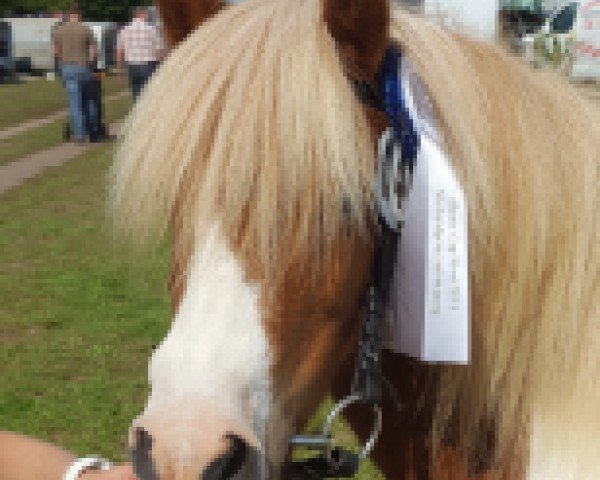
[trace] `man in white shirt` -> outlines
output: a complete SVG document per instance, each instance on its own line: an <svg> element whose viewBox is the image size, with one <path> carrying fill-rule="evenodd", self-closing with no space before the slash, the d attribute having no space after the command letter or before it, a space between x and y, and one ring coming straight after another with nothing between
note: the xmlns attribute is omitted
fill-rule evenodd
<svg viewBox="0 0 600 480"><path fill-rule="evenodd" d="M121 69L124 61L126 62L130 87L135 101L137 99L142 89L156 69L162 58L164 49L162 40L156 27L148 23L149 13L147 7L136 7L132 21L119 32L117 43L117 68Z"/></svg>

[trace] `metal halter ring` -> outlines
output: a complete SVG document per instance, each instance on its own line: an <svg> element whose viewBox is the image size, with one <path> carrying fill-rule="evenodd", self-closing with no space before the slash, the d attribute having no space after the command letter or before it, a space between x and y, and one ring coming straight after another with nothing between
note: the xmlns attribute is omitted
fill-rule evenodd
<svg viewBox="0 0 600 480"><path fill-rule="evenodd" d="M369 438L358 455L361 460L367 457L373 449L382 429L382 411L379 405L375 404L373 407L375 418L374 428ZM360 402L361 400L358 395L349 395L336 404L326 419L323 429L323 436L330 438L331 428L336 417L351 404ZM327 458L329 462L334 462L331 455L332 449L332 443L329 443L327 450Z"/></svg>

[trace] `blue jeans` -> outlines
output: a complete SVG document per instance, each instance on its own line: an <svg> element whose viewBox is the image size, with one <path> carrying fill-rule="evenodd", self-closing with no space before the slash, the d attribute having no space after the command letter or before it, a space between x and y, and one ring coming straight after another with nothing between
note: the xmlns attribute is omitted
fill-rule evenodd
<svg viewBox="0 0 600 480"><path fill-rule="evenodd" d="M83 83L91 79L91 72L89 68L85 66L73 64L63 64L61 68L62 79L68 95L71 119L74 136L77 141L82 141L85 139L87 119L97 117L97 107L95 102L83 98Z"/></svg>
<svg viewBox="0 0 600 480"><path fill-rule="evenodd" d="M158 62L149 62L142 64L128 64L128 71L129 83L133 96L135 102L138 98L142 89L148 81L158 66Z"/></svg>

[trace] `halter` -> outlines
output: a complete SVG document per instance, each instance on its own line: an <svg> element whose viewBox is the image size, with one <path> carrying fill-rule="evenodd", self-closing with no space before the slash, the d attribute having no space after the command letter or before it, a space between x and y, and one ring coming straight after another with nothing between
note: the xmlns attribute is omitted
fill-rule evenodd
<svg viewBox="0 0 600 480"><path fill-rule="evenodd" d="M349 477L356 475L361 461L367 457L374 447L382 428L382 413L381 406L383 377L381 367L383 299L387 298L395 256L397 239L402 226L402 200L408 191L419 147L419 136L408 108L400 77L402 56L399 47L392 45L387 49L373 85L372 83L351 79L357 97L367 106L385 112L392 125L380 139L375 197L378 210L380 237L375 249L370 280L366 291L363 322L358 345L358 353L350 395L336 404L326 419L322 435L302 435L291 437L290 446L320 450L320 454L307 460L289 462L286 479L301 480ZM331 427L335 419L351 404L359 404L373 408L374 420L373 431L361 451L357 453L340 448L334 448ZM390 394L394 394L393 387L388 383Z"/></svg>

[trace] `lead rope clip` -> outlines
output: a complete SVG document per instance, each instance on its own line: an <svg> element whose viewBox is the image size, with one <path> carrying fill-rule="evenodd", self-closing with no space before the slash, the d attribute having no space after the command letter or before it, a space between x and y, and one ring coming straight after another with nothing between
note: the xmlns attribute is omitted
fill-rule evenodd
<svg viewBox="0 0 600 480"><path fill-rule="evenodd" d="M368 439L359 452L355 452L339 447L335 447L332 435L332 427L337 417L348 407L353 404L363 403L359 395L350 395L336 404L326 418L321 435L299 435L291 438L290 447L302 447L321 451L320 455L304 460L291 462L293 469L292 476L293 480L304 478L309 479L340 478L352 477L356 475L361 463L372 451L381 432L382 426L382 411L378 404L373 404L374 420L374 428Z"/></svg>

